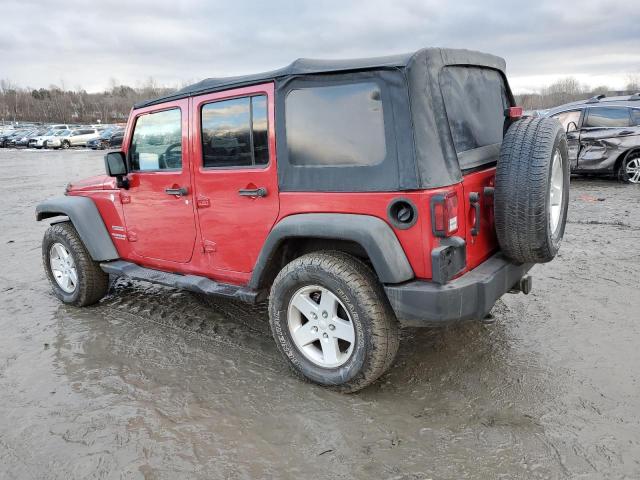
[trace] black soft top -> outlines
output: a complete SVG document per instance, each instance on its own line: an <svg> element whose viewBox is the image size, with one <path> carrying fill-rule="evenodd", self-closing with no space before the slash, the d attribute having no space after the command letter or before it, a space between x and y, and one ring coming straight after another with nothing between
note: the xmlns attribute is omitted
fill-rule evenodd
<svg viewBox="0 0 640 480"><path fill-rule="evenodd" d="M385 69L410 69L414 63L422 63L431 64L432 68L438 70L444 65L453 64L461 64L483 66L499 70L505 72L505 60L499 57L475 51L456 49L434 48L424 48L414 52L387 56L353 59L332 60L299 58L287 66L274 70L255 74L227 77L208 78L183 88L174 93L161 97L140 102L135 104L134 108L140 108L197 95L292 77L325 73L352 72Z"/></svg>
<svg viewBox="0 0 640 480"><path fill-rule="evenodd" d="M508 103L513 106L513 97L506 81L505 62L502 58L474 51L437 48L426 48L411 53L383 57L347 60L323 60L299 59L284 68L257 74L223 78L210 78L184 88L170 95L137 104L135 109L198 95L269 82L273 82L275 87L276 143L278 158L279 188L283 191L404 191L445 186L460 182L463 170L486 163L486 158L490 153L492 163L496 161L500 146L476 149L464 156L476 156L460 162L453 141L441 88L444 84L462 98L465 87L463 76L453 77L444 73L450 67L478 67L499 72L502 81L487 86L486 94L497 99L498 107L502 113L501 90L508 98ZM380 91L383 108L388 112L384 120L386 151L385 161L372 166L328 166L310 169L290 162L285 115L285 101L289 93L295 89L343 84L362 81L374 82ZM477 106L478 102L471 101L458 107L463 110L461 114L481 122L488 115Z"/></svg>

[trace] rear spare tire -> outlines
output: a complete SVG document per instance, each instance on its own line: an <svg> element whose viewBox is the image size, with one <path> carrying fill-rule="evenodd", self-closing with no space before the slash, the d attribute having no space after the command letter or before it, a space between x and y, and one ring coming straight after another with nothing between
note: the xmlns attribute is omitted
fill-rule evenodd
<svg viewBox="0 0 640 480"><path fill-rule="evenodd" d="M525 263L543 263L552 260L557 253L564 233L568 205L569 179L568 153L566 136L561 124L553 118L528 118L517 121L510 126L504 138L496 173L494 202L495 224L498 241L504 254L516 262Z"/></svg>

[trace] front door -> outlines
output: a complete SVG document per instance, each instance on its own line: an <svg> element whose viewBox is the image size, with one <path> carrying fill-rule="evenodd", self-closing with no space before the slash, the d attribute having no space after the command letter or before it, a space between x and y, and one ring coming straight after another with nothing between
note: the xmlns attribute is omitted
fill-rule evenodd
<svg viewBox="0 0 640 480"><path fill-rule="evenodd" d="M196 231L189 163L188 120L188 99L161 105L161 111L156 106L141 110L134 119L133 132L129 143L125 149L130 169L128 190L120 190L128 239L135 254L145 258L184 263L191 259L196 237Z"/></svg>
<svg viewBox="0 0 640 480"><path fill-rule="evenodd" d="M193 154L192 158L195 182L195 198L201 233L201 248L207 254L212 270L248 273L252 271L261 248L279 213L279 199L276 163L273 100L274 89L271 83L201 96L192 99Z"/></svg>
<svg viewBox="0 0 640 480"><path fill-rule="evenodd" d="M559 120L566 132L568 148L568 153L570 169L573 170L577 167L579 154L580 154L580 130L582 115L582 110L572 110L553 115L553 118Z"/></svg>

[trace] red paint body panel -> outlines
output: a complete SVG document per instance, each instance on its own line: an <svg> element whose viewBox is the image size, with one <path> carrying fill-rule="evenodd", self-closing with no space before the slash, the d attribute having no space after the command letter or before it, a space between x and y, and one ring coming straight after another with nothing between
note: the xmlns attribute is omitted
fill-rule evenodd
<svg viewBox="0 0 640 480"><path fill-rule="evenodd" d="M464 176L463 180L464 196L463 209L463 216L466 229L464 238L467 243L467 270L474 269L498 250L498 244L495 230L492 197L484 196L484 187L494 187L495 167ZM478 236L473 236L471 232L475 219L475 211L470 202L470 195L473 191L478 193L481 213L480 230Z"/></svg>
<svg viewBox="0 0 640 480"><path fill-rule="evenodd" d="M196 239L196 229L193 204L191 194L184 197L166 194L165 189L183 187L191 191L189 120L189 100L179 100L174 102L168 102L159 107L150 107L137 110L129 121L129 135L138 117L153 112L177 108L181 110L182 136L182 169L178 171L154 171L132 172L128 175L131 188L125 193L130 199L123 207L128 239L133 243L132 250L139 257L186 264L191 259ZM128 142L124 147L124 152L128 150Z"/></svg>
<svg viewBox="0 0 640 480"><path fill-rule="evenodd" d="M276 157L274 105L274 87L272 83L232 90L192 98L191 113L193 129L192 142L192 162L194 193L202 200L208 200L210 206L197 209L202 244L216 250L208 253L211 269L223 275L227 270L247 274L252 271L262 247L278 216L279 205ZM265 168L203 168L203 162L201 132L199 127L201 109L204 104L236 97L244 97L258 94L267 95L269 163ZM264 197L248 197L239 195L239 189L254 189L260 187L266 188L268 194Z"/></svg>
<svg viewBox="0 0 640 480"><path fill-rule="evenodd" d="M68 189L78 192L84 191L89 192L98 190L102 190L105 188L105 184L111 184L112 178L104 175L99 176L95 176L75 181L69 184ZM115 188L115 182L114 185Z"/></svg>

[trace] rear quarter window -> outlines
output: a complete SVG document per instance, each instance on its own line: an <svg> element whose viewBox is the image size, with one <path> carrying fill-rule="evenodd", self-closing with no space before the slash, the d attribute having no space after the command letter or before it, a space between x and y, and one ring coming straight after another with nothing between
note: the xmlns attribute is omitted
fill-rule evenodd
<svg viewBox="0 0 640 480"><path fill-rule="evenodd" d="M286 132L289 160L292 165L301 166L330 166L334 167L351 166L373 166L382 163L386 156L385 130L380 88L375 82L361 82L350 84L312 87L292 90L286 97Z"/></svg>
<svg viewBox="0 0 640 480"><path fill-rule="evenodd" d="M504 110L510 106L507 91L503 77L498 71L486 68L461 66L449 66L442 69L439 79L449 125L461 170L472 168L496 161L503 136L504 126Z"/></svg>

